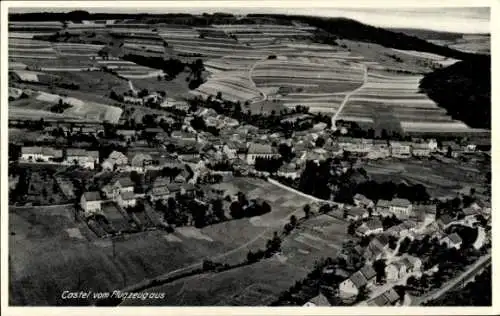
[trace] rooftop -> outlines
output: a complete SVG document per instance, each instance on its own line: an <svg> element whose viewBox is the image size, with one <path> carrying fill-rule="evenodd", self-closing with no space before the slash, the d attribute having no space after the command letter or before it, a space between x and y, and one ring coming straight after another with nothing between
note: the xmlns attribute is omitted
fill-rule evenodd
<svg viewBox="0 0 500 316"><path fill-rule="evenodd" d="M83 194L87 202L94 201L100 201L101 199L100 193L96 191L92 191L90 192L86 192Z"/></svg>

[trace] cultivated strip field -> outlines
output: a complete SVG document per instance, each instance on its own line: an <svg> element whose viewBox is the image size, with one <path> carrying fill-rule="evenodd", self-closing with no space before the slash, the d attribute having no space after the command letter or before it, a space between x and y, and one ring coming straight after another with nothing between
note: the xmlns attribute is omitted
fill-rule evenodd
<svg viewBox="0 0 500 316"><path fill-rule="evenodd" d="M397 74L383 68L370 65L368 69L368 75L367 82L351 96L340 114L339 119L347 119L361 122L383 120L388 118L377 117L379 112L390 112L390 119L399 124L403 132L467 132L473 130L463 123L452 119L445 110L439 107L424 94L418 92L418 86L422 76L414 75ZM383 126L385 122L375 122Z"/></svg>

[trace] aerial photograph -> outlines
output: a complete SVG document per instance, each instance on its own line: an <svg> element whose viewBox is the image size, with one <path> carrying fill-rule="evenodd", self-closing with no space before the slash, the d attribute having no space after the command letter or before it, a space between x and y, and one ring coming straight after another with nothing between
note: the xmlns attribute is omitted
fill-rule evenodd
<svg viewBox="0 0 500 316"><path fill-rule="evenodd" d="M110 7L92 8L8 8L8 187L8 242L8 306L166 307L189 306L371 307L492 306L491 161L491 94L490 7L349 8L193 7L180 8Z"/></svg>

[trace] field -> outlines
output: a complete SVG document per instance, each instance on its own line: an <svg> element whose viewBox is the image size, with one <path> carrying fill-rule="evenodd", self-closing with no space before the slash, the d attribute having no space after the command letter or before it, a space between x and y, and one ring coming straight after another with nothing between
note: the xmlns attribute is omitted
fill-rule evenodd
<svg viewBox="0 0 500 316"><path fill-rule="evenodd" d="M453 120L447 113L424 94L419 93L418 86L422 76L396 73L380 65L369 65L367 82L363 86L350 96L345 106L342 110L338 118L361 122L371 119L379 130L383 129L401 131L405 133L421 132L434 133L467 132L475 131L460 121Z"/></svg>
<svg viewBox="0 0 500 316"><path fill-rule="evenodd" d="M386 160L382 161L373 161L368 163L363 167L367 172L371 178L377 181L392 181L396 183L401 181L405 181L409 184L423 184L433 197L455 197L457 191L466 188L475 187L478 192L483 192L484 172L481 173L482 167L473 163L460 163L452 162L448 163L431 160L420 160L397 161Z"/></svg>
<svg viewBox="0 0 500 316"><path fill-rule="evenodd" d="M42 232L34 236L30 234L31 226L17 219L19 210L10 209L10 230L17 234L10 236L11 276L10 281L11 295L10 300L11 304L62 304L58 298L64 289L77 289L80 280L89 290L100 291L122 288L199 262L205 258L227 262L238 262L245 258L248 250L262 248L274 230L280 230L292 212L298 212L296 216L301 216L304 199L261 180L243 178L234 180L232 184L239 190L246 193L248 198L261 197L268 200L274 211L259 218L235 220L207 227L200 230L193 228L181 228L172 234L156 231L130 235L121 240L115 241L115 258L111 241L107 239L97 240L84 223L75 222L71 208L63 208L53 218L45 213L43 217L38 212L31 215L37 222L36 228ZM277 293L290 285L291 278L287 276L273 293ZM85 238L67 238L69 232L73 236L79 236L74 228L78 228ZM275 269L282 269L281 263L276 263ZM289 273L296 273L297 268L292 267ZM62 223L54 226L51 222Z"/></svg>
<svg viewBox="0 0 500 316"><path fill-rule="evenodd" d="M64 97L60 95L44 92L39 92L27 99L21 99L10 103L9 108L9 117L15 119L30 119L44 117L44 119L51 118L77 119L100 121L118 122L123 110L120 108L90 101L85 101L72 97ZM50 107L58 103L60 100L71 105L71 107L67 109L62 113L53 113L49 111Z"/></svg>

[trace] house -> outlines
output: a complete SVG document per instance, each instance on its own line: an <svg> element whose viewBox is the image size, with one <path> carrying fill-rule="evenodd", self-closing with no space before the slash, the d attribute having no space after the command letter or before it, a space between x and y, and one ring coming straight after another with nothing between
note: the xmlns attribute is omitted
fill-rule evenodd
<svg viewBox="0 0 500 316"><path fill-rule="evenodd" d="M112 184L111 189L111 198L116 199L117 199L119 195L125 192L134 192L134 184L129 177L121 177Z"/></svg>
<svg viewBox="0 0 500 316"><path fill-rule="evenodd" d="M383 227L382 222L378 219L371 219L364 223L368 229L367 234L369 235L374 234L378 234L383 232Z"/></svg>
<svg viewBox="0 0 500 316"><path fill-rule="evenodd" d="M405 230L409 232L414 232L417 230L418 226L416 222L412 220L407 220L398 225L401 226L403 230Z"/></svg>
<svg viewBox="0 0 500 316"><path fill-rule="evenodd" d="M445 245L449 248L461 249L460 248L462 244L462 240L460 236L456 233L452 233L452 234L446 236L440 240L440 244L447 244Z"/></svg>
<svg viewBox="0 0 500 316"><path fill-rule="evenodd" d="M277 174L279 176L289 178L296 179L300 177L300 171L297 167L296 164L291 163L289 164L285 164L278 169Z"/></svg>
<svg viewBox="0 0 500 316"><path fill-rule="evenodd" d="M87 151L83 149L75 149L66 149L66 157L65 162L71 164L75 164L88 169L95 169L95 164L99 164L99 155L98 151Z"/></svg>
<svg viewBox="0 0 500 316"><path fill-rule="evenodd" d="M359 207L355 207L348 209L345 211L346 217L349 220L355 221L368 217L369 214L367 210Z"/></svg>
<svg viewBox="0 0 500 316"><path fill-rule="evenodd" d="M130 166L130 170L136 171L141 173L145 171L147 166L152 164L154 163L153 159L151 155L146 153L133 153L129 156Z"/></svg>
<svg viewBox="0 0 500 316"><path fill-rule="evenodd" d="M369 159L379 159L386 158L390 156L390 148L388 142L384 140L373 140L373 145L372 150L367 153L366 158Z"/></svg>
<svg viewBox="0 0 500 316"><path fill-rule="evenodd" d="M378 260L387 256L389 249L389 240L388 235L380 234L373 238L370 242L363 253L363 257L368 261L374 261Z"/></svg>
<svg viewBox="0 0 500 316"><path fill-rule="evenodd" d="M368 303L369 306L379 306L377 307L386 306L392 306L396 304L400 299L400 297L394 289L393 287L385 292L376 297L369 302Z"/></svg>
<svg viewBox="0 0 500 316"><path fill-rule="evenodd" d="M373 148L374 144L372 139L353 138L349 137L339 137L338 139L338 143L339 147L346 151L357 153L367 153L373 150Z"/></svg>
<svg viewBox="0 0 500 316"><path fill-rule="evenodd" d="M408 218L411 214L412 209L412 205L410 201L406 199L396 198L394 198L390 203L389 211L397 217L400 218Z"/></svg>
<svg viewBox="0 0 500 316"><path fill-rule="evenodd" d="M120 193L117 198L117 202L122 208L133 207L136 205L136 199L134 193L130 191L127 191Z"/></svg>
<svg viewBox="0 0 500 316"><path fill-rule="evenodd" d="M397 158L409 158L411 155L411 145L408 143L404 142L396 142L392 141L391 140L390 145L391 156Z"/></svg>
<svg viewBox="0 0 500 316"><path fill-rule="evenodd" d="M183 131L182 131L177 130L172 132L171 137L174 139L181 140L187 142L197 142L198 136L197 138L197 134L195 134Z"/></svg>
<svg viewBox="0 0 500 316"><path fill-rule="evenodd" d="M266 158L270 159L271 158L278 157L279 155L276 151L271 145L252 142L248 144L248 151L246 154L246 159L247 164L252 165L255 163L255 159L258 158Z"/></svg>
<svg viewBox="0 0 500 316"><path fill-rule="evenodd" d="M435 220L435 215L437 210L437 206L434 204L415 204L417 205L413 205L413 210L411 215L410 216L411 219L414 220L419 223L424 223L424 225L429 223Z"/></svg>
<svg viewBox="0 0 500 316"><path fill-rule="evenodd" d="M438 218L437 222L441 230L443 230L447 228L452 225L455 221L450 215L446 214L444 214Z"/></svg>
<svg viewBox="0 0 500 316"><path fill-rule="evenodd" d="M93 192L85 192L81 197L80 201L80 205L83 210L88 215L101 211L101 206L102 200L100 195L99 192L91 191Z"/></svg>
<svg viewBox="0 0 500 316"><path fill-rule="evenodd" d="M414 256L407 255L402 259L403 263L407 266L408 270L407 271L408 273L419 272L420 272L422 268L422 264L423 264L421 259Z"/></svg>
<svg viewBox="0 0 500 316"><path fill-rule="evenodd" d="M360 288L366 286L371 286L374 282L376 277L376 273L370 265L365 265L364 267L353 274L347 279L342 282L339 286L339 293L340 297L344 299L349 298L356 296L359 292Z"/></svg>
<svg viewBox="0 0 500 316"><path fill-rule="evenodd" d="M409 267L407 266L407 262L402 260L398 260L400 261L395 261L390 263L386 265L385 271L387 280L389 281L393 281L401 279L405 277L409 270Z"/></svg>
<svg viewBox="0 0 500 316"><path fill-rule="evenodd" d="M320 294L310 300L305 304L304 303L304 307L308 307L325 306L331 306L331 305L326 297L321 293Z"/></svg>
<svg viewBox="0 0 500 316"><path fill-rule="evenodd" d="M117 151L113 151L109 156L101 165L104 170L112 171L116 169L118 167L124 166L128 164L128 158L122 153Z"/></svg>
<svg viewBox="0 0 500 316"><path fill-rule="evenodd" d="M427 145L431 152L436 152L438 149L438 144L436 140L434 139L429 139L427 143Z"/></svg>
<svg viewBox="0 0 500 316"><path fill-rule="evenodd" d="M415 143L411 145L411 152L412 156L417 157L429 157L431 153L431 149L429 148L428 144L422 143Z"/></svg>
<svg viewBox="0 0 500 316"><path fill-rule="evenodd" d="M379 199L377 203L375 209L375 214L382 216L387 216L392 215L391 211L390 213L391 201L382 199Z"/></svg>
<svg viewBox="0 0 500 316"><path fill-rule="evenodd" d="M121 137L123 137L124 140L130 140L136 136L136 130L132 130L118 129L116 132L117 135Z"/></svg>
<svg viewBox="0 0 500 316"><path fill-rule="evenodd" d="M189 196L194 197L196 190L196 188L194 184L190 183L183 183L180 188L180 192L182 195L186 195Z"/></svg>
<svg viewBox="0 0 500 316"><path fill-rule="evenodd" d="M370 208L374 206L374 202L363 195L358 193L353 197L354 203L356 206L366 208Z"/></svg>
<svg viewBox="0 0 500 316"><path fill-rule="evenodd" d="M62 158L63 156L62 150L58 150L53 148L47 147L21 147L21 159L25 161L40 162L48 162L52 160Z"/></svg>
<svg viewBox="0 0 500 316"><path fill-rule="evenodd" d="M390 236L397 237L395 238L400 238L404 236L408 235L409 232L400 225L396 225L387 229L385 233Z"/></svg>

